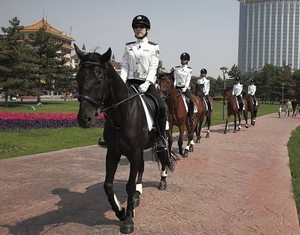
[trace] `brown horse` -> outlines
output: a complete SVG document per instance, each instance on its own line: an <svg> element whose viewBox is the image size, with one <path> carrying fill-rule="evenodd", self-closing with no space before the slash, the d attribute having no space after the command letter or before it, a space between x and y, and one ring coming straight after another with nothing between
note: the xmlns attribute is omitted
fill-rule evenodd
<svg viewBox="0 0 300 235"><path fill-rule="evenodd" d="M256 118L258 110L259 104L259 102L257 98L255 100L256 100L256 104L254 104L254 100L253 97L251 95L247 94L246 94L242 97L244 97L247 103L247 108L249 113L250 111L251 119L251 125L254 126L256 122Z"/></svg>
<svg viewBox="0 0 300 235"><path fill-rule="evenodd" d="M223 104L225 105L227 101L227 117L224 132L224 134L226 134L228 129L228 123L231 115L232 116L233 114L234 118L234 133L236 132L237 128L237 117L239 122L238 126L238 130L242 129L241 128L241 113L240 113L236 98L233 94L232 96L232 90L230 89L225 89L223 95ZM244 106L244 110L242 111L244 118L246 122L245 127L248 128L248 122L247 124L248 116L247 104L244 99L243 100Z"/></svg>
<svg viewBox="0 0 300 235"><path fill-rule="evenodd" d="M195 130L199 116L201 108L199 100L193 95L193 99L194 103L198 110L198 112L194 113L195 122L188 124L188 114L185 105L184 100L180 91L175 88L174 83L173 73L160 73L159 76L159 81L158 83L159 87L159 91L162 97L165 101L168 107L168 113L169 129L167 133L169 146L169 150L171 151L172 142L173 142L172 136L173 132L173 125L178 126L179 130L179 136L178 141L179 153L184 157L188 157L188 152L192 152L194 143L193 140L193 134ZM186 147L183 152L183 135L187 127L188 142Z"/></svg>
<svg viewBox="0 0 300 235"><path fill-rule="evenodd" d="M204 96L202 88L204 86L198 85L196 89L196 97L199 98L202 106L202 111L203 109L202 115L200 115L200 118L197 124L196 131L196 137L197 135L196 143L199 143L201 138L201 131L204 119L205 119L205 125L207 126L206 137L207 138L209 138L210 132L210 128L212 116L212 109L209 110L207 102L205 100L205 96ZM209 101L211 105L212 108L213 106L213 100L210 96L209 99ZM205 118L206 116L206 120Z"/></svg>

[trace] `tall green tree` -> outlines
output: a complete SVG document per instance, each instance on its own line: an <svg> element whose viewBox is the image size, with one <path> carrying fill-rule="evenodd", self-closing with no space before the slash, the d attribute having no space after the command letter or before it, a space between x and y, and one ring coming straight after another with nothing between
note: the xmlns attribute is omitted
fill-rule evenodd
<svg viewBox="0 0 300 235"><path fill-rule="evenodd" d="M47 32L45 27L41 27L37 32L33 38L32 45L35 49L37 54L38 60L37 64L38 68L38 72L35 83L35 89L36 87L35 93L38 97L38 102L41 102L41 97L45 92L50 90L54 90L56 82L57 84L62 76L63 77L61 72L66 62L64 55L66 55L61 51L62 43L58 43L54 41L51 35Z"/></svg>
<svg viewBox="0 0 300 235"><path fill-rule="evenodd" d="M9 21L10 25L9 27L0 27L4 34L7 39L2 42L0 50L0 86L1 90L5 92L5 101L6 107L8 104L8 97L14 95L20 94L25 91L26 86L28 85L28 81L30 81L30 77L34 74L35 62L36 57L33 48L29 45L24 42L22 35L19 30L23 29L18 18L14 17Z"/></svg>

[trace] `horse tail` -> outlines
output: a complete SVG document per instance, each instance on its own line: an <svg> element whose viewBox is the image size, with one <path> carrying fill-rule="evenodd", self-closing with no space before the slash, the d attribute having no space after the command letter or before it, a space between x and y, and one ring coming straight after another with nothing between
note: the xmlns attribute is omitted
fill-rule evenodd
<svg viewBox="0 0 300 235"><path fill-rule="evenodd" d="M160 164L161 164L164 169L164 167L168 170L172 172L175 170L175 165L177 161L179 158L176 153L171 150L171 152L167 151L162 151L156 152L156 158Z"/></svg>

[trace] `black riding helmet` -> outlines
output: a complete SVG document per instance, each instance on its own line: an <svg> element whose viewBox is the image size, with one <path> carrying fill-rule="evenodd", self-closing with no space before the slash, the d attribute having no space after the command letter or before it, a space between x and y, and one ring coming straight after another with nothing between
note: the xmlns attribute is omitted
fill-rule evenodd
<svg viewBox="0 0 300 235"><path fill-rule="evenodd" d="M207 70L204 68L203 67L200 71L200 74L207 74Z"/></svg>
<svg viewBox="0 0 300 235"><path fill-rule="evenodd" d="M185 60L190 61L190 55L187 53L185 52L181 54L180 59L181 60Z"/></svg>
<svg viewBox="0 0 300 235"><path fill-rule="evenodd" d="M137 15L137 17L136 15L132 21L132 27L133 29L136 24L141 24L146 26L146 28L150 29L151 26L150 21L146 16L142 15Z"/></svg>

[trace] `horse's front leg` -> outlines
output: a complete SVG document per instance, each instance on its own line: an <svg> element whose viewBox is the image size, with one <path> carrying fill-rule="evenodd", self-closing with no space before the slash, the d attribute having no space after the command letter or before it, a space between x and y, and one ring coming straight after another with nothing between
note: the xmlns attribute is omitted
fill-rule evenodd
<svg viewBox="0 0 300 235"><path fill-rule="evenodd" d="M243 111L243 115L245 120L245 127L248 128L248 111L244 110L246 111Z"/></svg>
<svg viewBox="0 0 300 235"><path fill-rule="evenodd" d="M241 130L241 116L242 115L238 114L238 130Z"/></svg>
<svg viewBox="0 0 300 235"><path fill-rule="evenodd" d="M207 129L206 138L209 138L210 134L210 130L211 120L211 111L208 111L207 118L206 116Z"/></svg>
<svg viewBox="0 0 300 235"><path fill-rule="evenodd" d="M129 177L128 181L126 185L127 199L127 206L125 220L122 225L120 229L121 233L129 234L133 232L134 230L134 222L133 224L134 211L135 201L134 201L136 190L136 179L140 164L141 155L143 155L142 150L135 153L129 158L128 158L130 162L130 170Z"/></svg>
<svg viewBox="0 0 300 235"><path fill-rule="evenodd" d="M188 129L187 127L188 133L188 142L184 152L184 157L188 157L188 153L194 151L194 142L193 138L194 136L194 132L197 126L197 123L194 123L190 125Z"/></svg>
<svg viewBox="0 0 300 235"><path fill-rule="evenodd" d="M134 208L138 207L140 202L140 195L142 195L143 188L142 183L142 179L144 171L144 157L142 152L142 155L141 160L139 166L137 179L136 186L136 191L134 197Z"/></svg>
<svg viewBox="0 0 300 235"><path fill-rule="evenodd" d="M182 149L183 143L183 138L185 127L184 129L184 124L180 126L179 127L179 136L178 140L179 154L182 155L183 155L183 147Z"/></svg>
<svg viewBox="0 0 300 235"><path fill-rule="evenodd" d="M104 189L111 207L120 221L124 221L125 219L125 208L122 207L121 204L118 199L114 192L113 187L113 183L118 164L120 160L121 156L120 154L114 153L108 149L107 151L106 158L106 175L104 185Z"/></svg>
<svg viewBox="0 0 300 235"><path fill-rule="evenodd" d="M228 129L228 118L227 118L225 123L224 134L226 134Z"/></svg>
<svg viewBox="0 0 300 235"><path fill-rule="evenodd" d="M162 166L161 171L161 178L158 188L160 190L166 190L167 184L166 177L167 179L167 171L165 167L166 166Z"/></svg>
<svg viewBox="0 0 300 235"><path fill-rule="evenodd" d="M238 114L234 115L234 131L232 132L236 133L237 129L237 115Z"/></svg>
<svg viewBox="0 0 300 235"><path fill-rule="evenodd" d="M196 143L200 143L201 135L202 123L201 119L197 124L195 132L196 132Z"/></svg>

